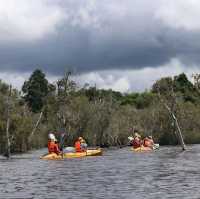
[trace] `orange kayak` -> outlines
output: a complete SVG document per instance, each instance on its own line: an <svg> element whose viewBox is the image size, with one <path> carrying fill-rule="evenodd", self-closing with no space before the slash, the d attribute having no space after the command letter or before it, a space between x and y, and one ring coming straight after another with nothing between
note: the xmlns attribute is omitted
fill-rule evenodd
<svg viewBox="0 0 200 199"><path fill-rule="evenodd" d="M70 152L59 155L58 155L55 153L51 153L40 157L40 159L47 160L58 160L70 158L79 158L89 156L98 156L102 155L102 149L98 148L100 149L89 149L85 152Z"/></svg>
<svg viewBox="0 0 200 199"><path fill-rule="evenodd" d="M136 148L131 148L132 151L137 152L148 152L153 151L153 149L149 147L145 147L144 146Z"/></svg>
<svg viewBox="0 0 200 199"><path fill-rule="evenodd" d="M154 143L153 149L150 147L146 147L142 146L135 149L133 148L131 148L132 151L137 152L147 152L154 151L159 149L159 145L157 142L155 145Z"/></svg>

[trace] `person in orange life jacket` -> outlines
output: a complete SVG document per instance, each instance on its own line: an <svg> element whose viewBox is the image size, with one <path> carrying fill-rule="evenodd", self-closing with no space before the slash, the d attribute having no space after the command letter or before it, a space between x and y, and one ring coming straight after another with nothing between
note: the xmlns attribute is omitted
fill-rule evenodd
<svg viewBox="0 0 200 199"><path fill-rule="evenodd" d="M79 137L77 141L75 143L75 148L76 152L84 152L87 150L83 147L82 146L83 138L81 137Z"/></svg>
<svg viewBox="0 0 200 199"><path fill-rule="evenodd" d="M148 147L153 148L154 144L154 142L152 138L152 136L147 136L149 137L145 137L143 141L143 143L144 147Z"/></svg>
<svg viewBox="0 0 200 199"><path fill-rule="evenodd" d="M53 153L60 154L60 151L59 146L56 139L54 134L50 133L48 136L49 140L48 138L48 149L49 153Z"/></svg>
<svg viewBox="0 0 200 199"><path fill-rule="evenodd" d="M138 148L142 146L142 143L141 136L137 133L134 134L134 139L132 141L132 145L134 149Z"/></svg>

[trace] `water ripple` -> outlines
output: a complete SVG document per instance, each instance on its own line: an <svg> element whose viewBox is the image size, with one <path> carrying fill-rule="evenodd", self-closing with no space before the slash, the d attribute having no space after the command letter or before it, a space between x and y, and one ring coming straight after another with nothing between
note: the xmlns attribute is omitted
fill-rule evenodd
<svg viewBox="0 0 200 199"><path fill-rule="evenodd" d="M77 198L86 199L102 198L114 199L119 198L136 199L151 198L149 199L170 198L183 198L194 199L200 198L200 182L199 178L200 174L200 145L192 145L186 152L181 152L179 147L163 147L158 151L154 153L133 153L129 148L125 148L116 150L106 150L103 157L92 157L77 159L72 159L61 161L48 161L40 160L38 157L43 154L46 150L41 150L19 156L15 156L10 160L0 160L0 169L1 173L0 184L0 198L27 198L40 198L79 199Z"/></svg>

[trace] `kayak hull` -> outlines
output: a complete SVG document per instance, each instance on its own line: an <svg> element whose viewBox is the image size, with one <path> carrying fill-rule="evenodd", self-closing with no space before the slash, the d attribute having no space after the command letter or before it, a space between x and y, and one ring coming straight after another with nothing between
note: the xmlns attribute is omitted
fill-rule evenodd
<svg viewBox="0 0 200 199"><path fill-rule="evenodd" d="M45 155L41 157L40 158L44 160L57 160L71 158L79 158L89 156L98 156L102 155L102 149L89 149L85 152L73 152L65 153L61 155L57 155L56 153L52 153Z"/></svg>
<svg viewBox="0 0 200 199"><path fill-rule="evenodd" d="M153 151L153 149L149 147L142 147L144 146L136 148L131 148L131 150L133 150L135 152L148 152Z"/></svg>
<svg viewBox="0 0 200 199"><path fill-rule="evenodd" d="M132 151L137 152L149 152L154 151L159 149L159 144L154 144L153 149L150 147L146 147L142 146L137 148L131 148Z"/></svg>

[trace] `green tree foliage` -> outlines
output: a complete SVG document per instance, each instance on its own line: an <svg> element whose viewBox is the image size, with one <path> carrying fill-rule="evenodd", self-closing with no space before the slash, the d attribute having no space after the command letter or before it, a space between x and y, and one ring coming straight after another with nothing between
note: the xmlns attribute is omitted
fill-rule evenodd
<svg viewBox="0 0 200 199"><path fill-rule="evenodd" d="M197 73L192 75L194 82L194 86L198 89L196 90L200 91L200 74Z"/></svg>
<svg viewBox="0 0 200 199"><path fill-rule="evenodd" d="M9 89L9 85L8 85L0 80L0 92L1 94L5 94L6 95L7 94Z"/></svg>
<svg viewBox="0 0 200 199"><path fill-rule="evenodd" d="M28 105L34 113L41 111L41 110L44 105L46 99L45 99L48 93L49 89L49 87L47 79L45 78L45 74L40 70L38 69L33 72L28 81L25 81L24 84L22 88L23 94L24 92L24 98Z"/></svg>
<svg viewBox="0 0 200 199"><path fill-rule="evenodd" d="M184 73L183 73L179 75L174 77L174 88L175 92L178 92L182 94L182 96L183 100L187 102L188 101L192 102L193 103L199 102L200 98L200 96L198 92L196 87L189 81Z"/></svg>
<svg viewBox="0 0 200 199"><path fill-rule="evenodd" d="M86 95L89 100L89 101L93 102L106 100L107 101L112 100L113 102L117 102L121 100L123 97L121 93L116 91L110 90L112 89L107 90L103 89L98 89L95 87L90 87L88 88L84 88L80 89L79 93Z"/></svg>
<svg viewBox="0 0 200 199"><path fill-rule="evenodd" d="M168 94L169 93L173 90L174 84L173 79L170 77L164 77L166 78L161 78L161 79L156 81L153 85L152 88L152 92L154 93L158 93L162 95Z"/></svg>
<svg viewBox="0 0 200 199"><path fill-rule="evenodd" d="M152 87L152 92L154 93L158 93L163 96L170 98L172 98L172 94L175 98L176 95L176 99L180 101L181 100L186 102L189 101L193 103L198 103L200 99L200 94L195 86L188 80L187 76L183 73L179 75L174 77L175 78L168 77L162 78L154 83Z"/></svg>
<svg viewBox="0 0 200 199"><path fill-rule="evenodd" d="M127 94L123 97L121 101L121 105L133 105L138 109L143 109L151 105L152 102L155 96L153 93L149 92L146 92L142 93L135 93Z"/></svg>
<svg viewBox="0 0 200 199"><path fill-rule="evenodd" d="M173 77L162 78L154 83L151 91L147 91L142 93L133 93L123 94L119 92L91 87L88 85L80 89L72 79L70 71L68 72L53 85L50 85L46 79L44 73L37 69L24 84L23 88L24 96L20 97L20 92L12 88L10 103L10 130L11 152L22 152L34 148L44 147L47 143L47 136L49 131L56 131L58 137L61 130L67 133L66 145L70 146L73 145L78 136L83 136L87 141L90 146L111 146L124 145L128 143L127 136L132 135L131 128L137 129L142 136L153 135L155 141L161 144L177 144L177 130L169 113L163 105L163 101L172 109L179 121L186 143L200 143L200 135L199 131L200 125L200 101L199 92L197 85L193 85L184 74ZM8 85L1 81L0 82L0 152L4 153L6 144L5 129L6 131L6 101L9 89ZM28 139L39 117L41 109L44 113L42 119L30 143Z"/></svg>

